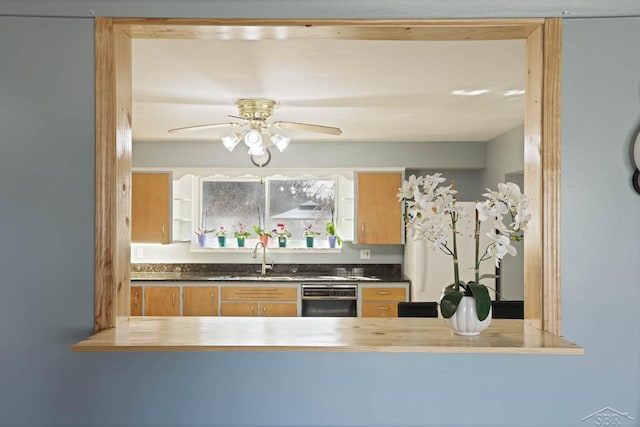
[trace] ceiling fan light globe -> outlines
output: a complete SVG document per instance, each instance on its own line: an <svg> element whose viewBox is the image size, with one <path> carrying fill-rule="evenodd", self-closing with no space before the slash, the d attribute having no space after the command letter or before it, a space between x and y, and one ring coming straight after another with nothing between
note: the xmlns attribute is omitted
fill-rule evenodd
<svg viewBox="0 0 640 427"><path fill-rule="evenodd" d="M279 134L275 134L271 137L271 141L273 142L280 152L282 152L287 148L289 144L291 139L285 136Z"/></svg>
<svg viewBox="0 0 640 427"><path fill-rule="evenodd" d="M235 147L237 146L240 141L240 138L235 134L230 134L232 135L225 136L221 138L221 140L224 146L228 151L232 152Z"/></svg>
<svg viewBox="0 0 640 427"><path fill-rule="evenodd" d="M250 148L263 145L262 136L261 138L260 132L254 129L247 131L244 137L244 141L246 145Z"/></svg>
<svg viewBox="0 0 640 427"><path fill-rule="evenodd" d="M257 145L251 146L248 151L249 156L250 155L257 156L261 156L265 154L266 150L265 146L263 144L259 144Z"/></svg>

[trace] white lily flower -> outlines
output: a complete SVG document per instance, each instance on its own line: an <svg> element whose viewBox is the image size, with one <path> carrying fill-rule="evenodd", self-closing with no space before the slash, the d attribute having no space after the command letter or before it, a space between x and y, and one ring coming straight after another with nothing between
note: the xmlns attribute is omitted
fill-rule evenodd
<svg viewBox="0 0 640 427"><path fill-rule="evenodd" d="M418 186L422 181L422 177L418 178L417 179L415 175L411 175L408 180L403 182L402 185L397 194L399 200L412 198Z"/></svg>

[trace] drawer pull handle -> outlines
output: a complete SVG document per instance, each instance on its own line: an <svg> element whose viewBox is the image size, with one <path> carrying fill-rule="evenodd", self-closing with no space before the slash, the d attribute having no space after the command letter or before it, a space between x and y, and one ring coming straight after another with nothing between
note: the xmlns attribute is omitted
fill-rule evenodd
<svg viewBox="0 0 640 427"><path fill-rule="evenodd" d="M137 308L138 305L138 293L136 290L134 297L134 303Z"/></svg>
<svg viewBox="0 0 640 427"><path fill-rule="evenodd" d="M215 301L214 293L211 293L211 304L214 305Z"/></svg>
<svg viewBox="0 0 640 427"><path fill-rule="evenodd" d="M175 306L175 293L172 293L172 306Z"/></svg>
<svg viewBox="0 0 640 427"><path fill-rule="evenodd" d="M389 306L378 306L378 310L388 311L390 309Z"/></svg>
<svg viewBox="0 0 640 427"><path fill-rule="evenodd" d="M378 293L377 291L378 295L388 295L391 293L388 291L378 291Z"/></svg>
<svg viewBox="0 0 640 427"><path fill-rule="evenodd" d="M161 227L161 232L163 238L165 235L165 226L163 223Z"/></svg>

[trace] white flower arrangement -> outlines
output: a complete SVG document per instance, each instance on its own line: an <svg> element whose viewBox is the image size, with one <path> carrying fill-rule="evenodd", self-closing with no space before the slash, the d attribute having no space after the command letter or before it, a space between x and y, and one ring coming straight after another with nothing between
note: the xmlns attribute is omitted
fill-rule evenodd
<svg viewBox="0 0 640 427"><path fill-rule="evenodd" d="M479 320L483 320L488 316L491 304L487 286L480 284L479 263L493 258L497 267L506 254L516 256L516 249L510 242L521 240L531 216L526 210L528 206L528 199L515 183L499 183L497 191L488 190L483 196L487 200L476 203L475 228L475 282L463 283L459 277L456 224L460 218L468 215L461 206L456 204L456 191L453 185L439 186L447 180L439 173L418 177L411 175L401 186L397 195L400 201L406 201L405 223L412 239L417 240L427 240L433 243L433 249L439 249L453 258L454 282L443 289L440 305L441 312L446 319L455 313L462 296L473 296L476 301ZM479 246L480 222L487 222L491 231L487 233L490 241L481 255ZM505 220L508 216L510 220L507 226Z"/></svg>

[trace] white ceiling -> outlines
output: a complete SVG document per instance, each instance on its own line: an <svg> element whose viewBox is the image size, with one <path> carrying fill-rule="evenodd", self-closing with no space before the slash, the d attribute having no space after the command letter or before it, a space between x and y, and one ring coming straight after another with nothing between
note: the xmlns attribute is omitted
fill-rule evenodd
<svg viewBox="0 0 640 427"><path fill-rule="evenodd" d="M228 128L169 134L167 129L202 124L238 121L226 115L238 113L234 103L237 98L258 97L274 99L279 103L270 121L292 121L341 127L343 135L333 136L301 131L278 131L298 141L486 141L524 123L524 95L504 96L507 91L524 89L525 75L524 40L456 42L301 39L286 40L159 40L135 39L133 45L133 141L210 140L231 133ZM452 90L489 90L481 96L453 96Z"/></svg>

